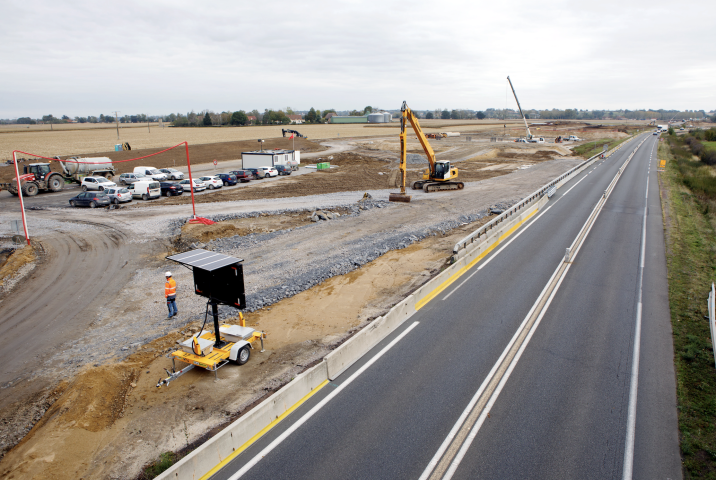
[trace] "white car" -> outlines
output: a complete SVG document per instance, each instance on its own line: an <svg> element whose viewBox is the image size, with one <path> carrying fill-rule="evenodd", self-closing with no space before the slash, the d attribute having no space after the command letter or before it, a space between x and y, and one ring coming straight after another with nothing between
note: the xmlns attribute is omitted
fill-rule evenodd
<svg viewBox="0 0 716 480"><path fill-rule="evenodd" d="M107 188L106 192L110 199L113 204L117 204L132 201L132 194L127 188L117 187L112 188Z"/></svg>
<svg viewBox="0 0 716 480"><path fill-rule="evenodd" d="M259 167L259 171L260 170L264 171L265 177L275 177L279 175L278 171L273 167Z"/></svg>
<svg viewBox="0 0 716 480"><path fill-rule="evenodd" d="M207 188L206 184L198 179L193 179L193 187L190 183L190 179L185 179L179 182L178 182L185 190L189 190L193 189L194 192L199 192L204 190Z"/></svg>
<svg viewBox="0 0 716 480"><path fill-rule="evenodd" d="M184 179L184 175L183 172L181 172L173 168L165 168L158 170L161 172L167 175L168 180L180 180Z"/></svg>
<svg viewBox="0 0 716 480"><path fill-rule="evenodd" d="M101 176L89 176L83 178L81 184L83 191L94 190L102 191L108 188L117 187L117 184Z"/></svg>
<svg viewBox="0 0 716 480"><path fill-rule="evenodd" d="M212 190L216 188L222 188L223 186L223 182L220 178L212 176L204 176L199 178L200 181L206 184L207 187L211 190Z"/></svg>

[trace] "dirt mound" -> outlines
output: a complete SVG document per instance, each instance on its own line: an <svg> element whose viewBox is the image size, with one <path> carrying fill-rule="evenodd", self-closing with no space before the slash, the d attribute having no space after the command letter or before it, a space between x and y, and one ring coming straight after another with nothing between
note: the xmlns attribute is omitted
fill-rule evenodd
<svg viewBox="0 0 716 480"><path fill-rule="evenodd" d="M5 280L13 277L19 272L21 268L37 259L33 245L27 245L24 247L17 250L8 256L5 262L0 269L0 287L4 285Z"/></svg>

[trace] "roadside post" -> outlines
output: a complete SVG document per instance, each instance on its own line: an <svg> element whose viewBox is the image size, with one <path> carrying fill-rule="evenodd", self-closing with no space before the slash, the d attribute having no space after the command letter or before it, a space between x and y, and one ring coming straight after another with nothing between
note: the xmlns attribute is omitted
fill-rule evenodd
<svg viewBox="0 0 716 480"><path fill-rule="evenodd" d="M213 160L214 169L216 170L217 166L218 163L216 159Z"/></svg>
<svg viewBox="0 0 716 480"><path fill-rule="evenodd" d="M17 149L13 153L13 159L16 175L18 197L20 201L22 219L25 237L28 246L30 244L29 234L28 232L25 213L23 197L17 161Z"/></svg>

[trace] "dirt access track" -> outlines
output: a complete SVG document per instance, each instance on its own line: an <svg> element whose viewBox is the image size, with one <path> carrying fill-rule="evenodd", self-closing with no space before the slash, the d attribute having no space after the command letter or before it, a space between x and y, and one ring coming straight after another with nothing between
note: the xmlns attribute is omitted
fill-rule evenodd
<svg viewBox="0 0 716 480"><path fill-rule="evenodd" d="M387 203L387 198L395 152L389 148L372 150L355 144L350 154L385 167L374 183L365 184L373 199L359 203L363 192L339 190L330 182L304 195L280 194L282 184L290 191L290 177L267 187L253 186L246 190L275 190L280 193L241 200L229 199L201 204L201 215L221 220L218 227L184 226L189 213L185 205L160 204L143 209L129 208L111 212L62 208L29 212L30 229L44 250L33 272L0 298L0 327L5 339L21 337L34 348L18 350L12 342L1 345L0 355L8 367L0 391L0 437L7 452L0 462L0 477L14 478L136 478L143 466L156 460L160 452L184 450L211 435L265 397L440 271L457 240L488 219L487 208L517 201L582 160L562 153L538 154L541 146L510 153L514 145L474 144L473 153L459 163L466 165L471 162L503 174L468 180L463 191L428 194L415 190L411 204ZM205 248L243 258L249 309L246 322L267 333L265 353L253 352L249 363L241 367L230 365L220 370L217 382L210 373L195 369L161 390L154 387L172 362L166 357L181 339L200 329L206 302L193 294L191 273L164 259L178 246L198 242ZM163 300L163 272L172 269L179 286L179 315L168 321ZM341 214L332 220L315 222L308 219L316 208ZM352 176L313 172L302 177L340 179ZM230 322L237 312L222 306L221 319ZM0 213L2 227L16 214ZM446 142L442 155L452 155Z"/></svg>

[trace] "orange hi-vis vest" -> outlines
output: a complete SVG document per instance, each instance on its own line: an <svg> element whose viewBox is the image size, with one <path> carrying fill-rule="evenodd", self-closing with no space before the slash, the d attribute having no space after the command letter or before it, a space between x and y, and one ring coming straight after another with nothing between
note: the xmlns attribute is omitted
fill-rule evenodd
<svg viewBox="0 0 716 480"><path fill-rule="evenodd" d="M175 297L176 295L176 281L172 278L170 277L168 281L165 284L165 298L167 298L171 296Z"/></svg>

